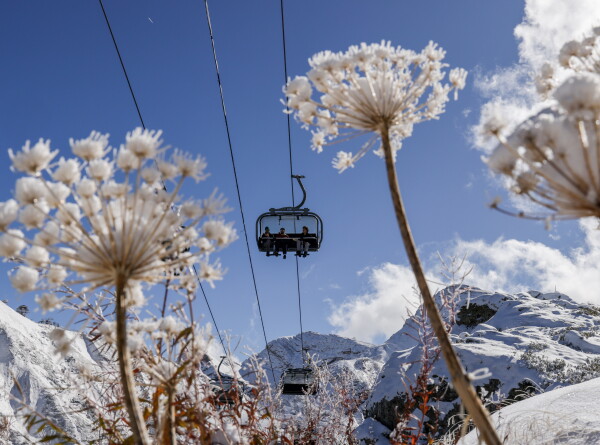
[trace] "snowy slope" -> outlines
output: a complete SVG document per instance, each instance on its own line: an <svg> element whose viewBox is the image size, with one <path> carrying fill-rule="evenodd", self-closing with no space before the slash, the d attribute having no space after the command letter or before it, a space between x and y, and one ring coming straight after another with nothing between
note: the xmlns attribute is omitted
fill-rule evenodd
<svg viewBox="0 0 600 445"><path fill-rule="evenodd" d="M493 408L539 391L546 391L587 380L600 375L600 310L591 306L577 304L565 295L557 293L542 294L534 291L513 295L488 292L477 289L459 295L457 323L451 331L452 341L467 371L472 373L487 367L489 374L474 383L483 397ZM414 333L410 320L402 330L392 336L386 345L390 353L366 406L367 415L391 429L395 421L394 409L401 408L404 389L402 370L410 383L420 368L420 348L410 348L415 340L402 338ZM433 382L443 389L439 406L442 416L442 427L450 427L451 415L457 412L459 401L454 392L447 390L447 371L441 359L432 370Z"/></svg>
<svg viewBox="0 0 600 445"><path fill-rule="evenodd" d="M471 373L486 367L489 373L475 383L484 399L493 406L500 407L515 399L541 392L546 393L508 406L493 416L503 432L513 436L509 443L550 443L542 433L554 434L559 443L600 443L600 433L593 427L597 417L596 400L600 400L600 378L578 386L568 386L600 376L600 309L576 303L563 294L531 292L512 295L474 289L461 294L457 302L457 322L451 332L452 340L467 370ZM331 334L325 335L312 332L271 341L268 347L275 377L270 372L269 355L265 349L257 357L265 364L270 382L276 385L284 369L303 367L301 344L316 363L327 364L333 373L342 369L349 370L357 388L371 388L370 396L363 406L356 435L379 445L390 443L386 437L395 425L395 410L402 407L403 378L410 380L418 372L421 350L413 337L415 315L383 345L373 345ZM85 441L93 438L91 419L77 412L83 401L75 388L69 389L70 382L80 366L95 367L101 365L102 357L83 337L74 333L73 351L64 359L56 355L49 334L53 327L34 323L0 302L0 415L13 416L19 405L9 396L19 396L14 378L20 383L26 402L49 417L77 439ZM444 363L440 359L434 367L431 381L439 389L442 426L447 429L452 413L457 411L459 401L448 385ZM0 443L25 444L32 440L16 420L11 426L11 437L3 437L0 431ZM536 438L521 442L519 421L528 422L527 427ZM301 402L301 396L284 396L284 404L294 411ZM251 382L249 360L245 360L238 372ZM219 359L211 356L206 364L206 372L213 373ZM473 435L463 439L463 445L477 443ZM52 389L65 386L66 390L58 392ZM555 428L551 431L543 426L550 424ZM575 432L583 439L575 442Z"/></svg>
<svg viewBox="0 0 600 445"><path fill-rule="evenodd" d="M501 438L505 438L505 443L512 444L544 445L551 444L588 445L600 443L600 379L597 378L586 382L562 388L521 401L502 409L492 416ZM478 439L475 430L460 441L458 445L478 445Z"/></svg>
<svg viewBox="0 0 600 445"><path fill-rule="evenodd" d="M10 416L10 433L0 437L0 443L21 444L30 444L33 438L29 436L21 422L14 417L20 406L16 399L22 399L35 410L45 415L78 440L88 440L94 438L91 421L86 415L76 412L82 408L83 399L75 389L69 389L72 385L70 376L78 371L78 366L83 365L91 367L97 366L96 360L100 357L92 344L75 333L68 334L78 337L74 340L72 352L64 358L55 354L53 343L49 336L54 327L36 323L20 315L5 304L0 302L0 415ZM54 388L68 388L58 391Z"/></svg>
<svg viewBox="0 0 600 445"><path fill-rule="evenodd" d="M482 398L494 409L543 391L549 391L600 376L600 308L576 303L567 296L559 293L542 293L533 291L513 295L472 289L461 293L457 300L457 322L451 332L451 338L468 372L484 377L474 382ZM371 395L363 406L364 419L356 432L359 438L375 440L378 445L390 443L386 437L396 424L396 409L402 408L405 382L410 383L420 369L421 350L416 342L414 327L419 312L381 346L370 345L335 335L323 335L310 332L304 334L304 345L319 363L327 363L334 368L342 366L352 370L355 381L365 388L373 384ZM448 384L447 369L440 359L433 368L431 384L436 385L442 430L451 428L453 416L459 410L459 400ZM274 340L269 344L276 380L287 367L302 367L300 335ZM258 355L268 367L268 357L265 349ZM293 406L295 396L286 396L286 404Z"/></svg>

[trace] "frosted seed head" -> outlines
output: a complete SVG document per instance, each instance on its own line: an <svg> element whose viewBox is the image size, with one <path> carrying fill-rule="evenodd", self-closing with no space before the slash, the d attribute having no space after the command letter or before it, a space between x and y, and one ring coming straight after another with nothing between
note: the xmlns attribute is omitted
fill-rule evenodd
<svg viewBox="0 0 600 445"><path fill-rule="evenodd" d="M13 287L18 291L22 293L34 290L36 288L39 277L39 274L37 270L27 266L19 266L16 271L9 274L9 278Z"/></svg>
<svg viewBox="0 0 600 445"><path fill-rule="evenodd" d="M560 65L564 67L569 68L571 63L571 59L580 55L581 47L581 43L577 41L570 41L565 43L561 49L559 53L559 61Z"/></svg>
<svg viewBox="0 0 600 445"><path fill-rule="evenodd" d="M7 232L0 235L0 256L7 258L11 258L18 257L23 249L27 248L27 244L24 239L24 234L19 230L13 229L9 229Z"/></svg>
<svg viewBox="0 0 600 445"><path fill-rule="evenodd" d="M89 177L99 182L105 181L112 177L113 171L113 163L108 161L104 159L95 159L90 161L86 171Z"/></svg>
<svg viewBox="0 0 600 445"><path fill-rule="evenodd" d="M59 265L51 264L48 269L46 277L48 282L51 286L56 287L62 285L68 274L65 268Z"/></svg>
<svg viewBox="0 0 600 445"><path fill-rule="evenodd" d="M41 200L46 199L47 194L47 190L43 183L40 179L32 177L21 177L16 181L15 188L15 199L22 205L33 204Z"/></svg>
<svg viewBox="0 0 600 445"><path fill-rule="evenodd" d="M340 174L348 168L354 168L355 162L353 154L349 152L338 151L336 158L332 161L333 167L337 169Z"/></svg>
<svg viewBox="0 0 600 445"><path fill-rule="evenodd" d="M54 183L50 182L47 182L46 185L48 189L46 196L46 201L50 208L55 208L59 206L66 201L70 194L71 190L68 186L63 183L59 182Z"/></svg>
<svg viewBox="0 0 600 445"><path fill-rule="evenodd" d="M189 177L198 182L207 178L209 176L205 172L207 165L205 159L201 156L194 157L178 150L174 151L173 158L174 163L177 167L179 175L184 178Z"/></svg>
<svg viewBox="0 0 600 445"><path fill-rule="evenodd" d="M309 59L310 70L306 77L300 76L288 82L284 89L288 107L294 110L295 117L304 127L313 129L312 148L319 152L329 143L334 143L336 138L349 138L366 133L375 133L377 138L384 129L388 131L395 151L399 148L402 138L411 134L414 123L437 118L444 110L450 92L464 88L467 72L461 68L450 71L449 83L443 84L446 65L441 61L446 53L432 41L420 54L391 46L390 42L384 42L368 45L364 43L350 47L346 52L335 53L328 51L319 52ZM334 167L342 171L354 165L359 157L343 155L333 161ZM311 99L313 87L323 94L320 103Z"/></svg>
<svg viewBox="0 0 600 445"><path fill-rule="evenodd" d="M35 296L35 300L38 304L44 313L58 309L62 306L62 300L57 297L54 293L45 293L40 296Z"/></svg>
<svg viewBox="0 0 600 445"><path fill-rule="evenodd" d="M25 262L31 267L37 268L41 268L47 266L50 260L50 256L48 251L42 247L38 246L32 246L26 251L25 256Z"/></svg>
<svg viewBox="0 0 600 445"><path fill-rule="evenodd" d="M76 159L69 159L65 160L65 158L61 157L56 168L52 174L52 178L56 181L60 182L68 186L78 182L80 178L80 171L81 167Z"/></svg>
<svg viewBox="0 0 600 445"><path fill-rule="evenodd" d="M161 138L162 134L162 130L149 130L139 127L131 132L127 133L125 148L131 152L135 156L139 159L153 159L156 155L163 141Z"/></svg>
<svg viewBox="0 0 600 445"><path fill-rule="evenodd" d="M76 189L78 194L82 197L88 198L95 194L97 189L96 182L88 178L83 178L77 185Z"/></svg>
<svg viewBox="0 0 600 445"><path fill-rule="evenodd" d="M132 170L136 169L140 164L140 160L136 157L134 153L122 146L121 147L118 153L117 160L117 166L126 173L130 172Z"/></svg>
<svg viewBox="0 0 600 445"><path fill-rule="evenodd" d="M35 204L26 205L19 213L18 221L28 230L31 229L38 228L38 229L42 227L46 221L49 209L49 207L45 201L41 201Z"/></svg>
<svg viewBox="0 0 600 445"><path fill-rule="evenodd" d="M485 161L492 170L498 173L506 175L511 176L514 169L517 161L517 157L509 150L505 146L499 145Z"/></svg>
<svg viewBox="0 0 600 445"><path fill-rule="evenodd" d="M30 145L30 141L26 141L20 152L14 153L10 148L8 152L11 160L13 169L30 175L37 175L43 170L47 168L49 164L57 154L59 150L51 151L50 148L50 140L45 141L40 138L38 142L32 147Z"/></svg>
<svg viewBox="0 0 600 445"><path fill-rule="evenodd" d="M0 202L0 232L3 232L7 230L10 224L16 220L18 216L19 206L17 202L10 198L7 202Z"/></svg>
<svg viewBox="0 0 600 445"><path fill-rule="evenodd" d="M104 157L108 151L108 142L109 134L102 134L93 130L87 138L78 140L70 139L69 142L72 150L75 155L88 162L97 159Z"/></svg>
<svg viewBox="0 0 600 445"><path fill-rule="evenodd" d="M600 110L600 76L596 74L586 73L579 73L570 77L561 84L555 91L554 96L561 106L569 113L575 117L580 117L584 119L592 119Z"/></svg>

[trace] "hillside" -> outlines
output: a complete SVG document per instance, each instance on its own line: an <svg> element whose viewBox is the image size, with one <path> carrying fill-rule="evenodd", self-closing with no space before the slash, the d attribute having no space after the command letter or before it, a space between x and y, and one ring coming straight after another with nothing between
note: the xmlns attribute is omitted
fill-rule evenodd
<svg viewBox="0 0 600 445"><path fill-rule="evenodd" d="M66 334L75 337L72 343L72 350L63 358L54 352L55 348L50 333L55 327L36 323L20 315L5 304L0 302L0 414L10 419L10 430L0 437L7 443L16 445L33 443L34 438L29 435L21 422L13 418L22 407L21 400L34 410L48 417L77 440L89 440L97 437L92 430L92 421L81 411L85 400L74 386L74 378L82 367L98 367L103 360L93 344L82 336L75 333ZM93 388L88 388L88 395L92 396Z"/></svg>
<svg viewBox="0 0 600 445"><path fill-rule="evenodd" d="M478 392L489 407L493 410L534 394L585 381L600 375L600 311L594 307L573 302L568 296L558 293L542 293L533 291L513 295L473 289L461 293L457 301L456 323L451 332L452 341L467 371L481 377L473 379ZM420 369L421 348L415 347L406 349L406 339L397 350L391 353L380 374L365 407L366 414L390 430L395 426L395 409L401 409L405 398L404 381L412 382ZM431 374L439 401L440 421L443 431L451 428L459 409L459 400L448 384L448 373L442 360L435 364ZM414 336L415 319L421 314L417 313L402 329L388 340L386 346L390 349L404 337Z"/></svg>
<svg viewBox="0 0 600 445"><path fill-rule="evenodd" d="M577 386L571 386L600 376L600 310L592 306L579 304L563 294L534 292L507 294L465 288L458 291L455 303L456 322L451 331L451 338L467 370L473 374L479 393L491 409L505 408L494 416L503 432L514 434L518 420L538 429L544 422L559 425L552 417L579 418L578 422L562 422L555 435L574 433L567 425L575 425L580 437L597 437L593 424L594 401L585 395L600 392L600 378ZM256 357L265 364L270 383L276 385L285 369L303 367L301 344L312 361L336 374L344 370L350 374L353 386L368 394L355 419L359 426L355 433L365 443L388 444L387 436L396 424L396 412L401 411L407 399L406 390L420 370L423 349L415 339L420 316L419 312L382 345L374 345L335 335L310 332L274 340ZM93 439L92 422L81 409L85 400L72 384L81 367L96 368L103 365L104 360L92 343L74 332L73 350L64 358L56 354L50 334L53 327L32 322L0 302L0 413L11 418L19 411L18 398L51 419L80 441ZM449 385L444 364L440 359L432 367L429 387L437 400L441 429L437 435L452 429L459 407L459 400ZM12 419L8 433L0 437L1 443L24 444L33 440L19 421ZM286 396L282 397L285 408L292 413L299 413L305 396ZM239 374L251 381L249 359L242 364ZM215 374L210 358L204 371ZM475 444L473 436L463 439L463 445ZM87 388L87 395L93 394L93 388ZM553 433L546 428L543 437ZM272 361L273 373L268 369Z"/></svg>
<svg viewBox="0 0 600 445"><path fill-rule="evenodd" d="M483 399L492 410L541 392L546 392L600 376L600 310L592 306L579 304L563 294L531 291L512 295L465 288L458 295L456 301L456 322L451 332L452 340L468 372L474 373L481 378L474 382ZM358 437L373 439L382 444L388 443L386 436L396 424L396 410L402 410L406 397L406 388L420 371L422 350L415 339L417 322L421 314L419 312L381 346L369 345L334 335L304 333L304 346L317 362L353 370L356 384L363 386L373 382L369 398L363 405L358 419L361 423L357 431ZM431 385L440 415L441 433L451 429L459 411L459 399L448 384L447 371L442 360L435 362L431 375ZM302 366L299 336L281 338L268 343L277 377L286 367ZM284 396L290 406L296 405L294 400L301 396ZM266 350L258 355L267 363Z"/></svg>

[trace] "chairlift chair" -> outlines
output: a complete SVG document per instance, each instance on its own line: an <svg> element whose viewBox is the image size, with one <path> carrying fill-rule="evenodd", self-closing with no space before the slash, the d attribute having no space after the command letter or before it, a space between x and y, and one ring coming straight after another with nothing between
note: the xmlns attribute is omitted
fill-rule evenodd
<svg viewBox="0 0 600 445"><path fill-rule="evenodd" d="M290 368L285 371L282 376L282 381L283 385L282 390L282 394L291 395L305 395L303 394L315 395L317 391L318 387L315 382L314 371L310 368Z"/></svg>
<svg viewBox="0 0 600 445"><path fill-rule="evenodd" d="M256 222L256 238L259 252L269 252L273 247L275 239L271 239L271 246L261 236L268 227L273 235L277 234L284 227L289 238L277 239L278 244L286 243L287 251L296 251L296 241L301 235L303 226L307 226L309 235L303 239L308 242L308 252L315 252L319 250L323 239L323 222L319 215L311 211L307 208L302 208L306 200L306 191L301 181L304 176L298 175L292 175L298 182L303 193L303 198L299 205L294 207L272 208L259 216Z"/></svg>

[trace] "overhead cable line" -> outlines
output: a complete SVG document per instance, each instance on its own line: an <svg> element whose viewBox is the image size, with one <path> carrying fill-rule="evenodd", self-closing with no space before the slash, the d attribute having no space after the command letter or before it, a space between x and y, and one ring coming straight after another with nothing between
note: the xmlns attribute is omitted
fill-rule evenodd
<svg viewBox="0 0 600 445"><path fill-rule="evenodd" d="M141 111L135 96L133 88L128 75L119 49L109 20L105 9L102 0L99 0L100 5L108 28L110 34L121 66L129 88L139 119L143 128L146 129L146 127L142 116Z"/></svg>
<svg viewBox="0 0 600 445"><path fill-rule="evenodd" d="M126 80L141 124L144 130L146 128L139 105L138 103L131 83L122 57L108 17L102 0L99 0L100 5L110 34L117 54L119 59L122 70ZM223 349L226 354L228 350L225 345L207 297L198 274L195 264L193 270L207 306L216 331ZM161 174L161 180L164 191L167 191L166 185Z"/></svg>
<svg viewBox="0 0 600 445"><path fill-rule="evenodd" d="M292 201L292 206L295 206L294 187L292 148L291 136L290 115L286 100L287 133L289 157L289 159ZM303 334L302 311L300 282L298 256L295 257L296 266L297 288L300 329L301 351L303 362L305 362L304 350ZM284 68L284 84L287 84L288 79L287 64L286 39L285 36L285 24L283 0L280 0L281 25L282 35L283 56ZM294 219L294 226L296 223Z"/></svg>
<svg viewBox="0 0 600 445"><path fill-rule="evenodd" d="M231 138L230 129L225 105L223 89L219 68L214 38L209 9L207 0L204 0L205 11L207 23L211 44L216 76L218 84L222 111L226 130L228 144L235 182L243 229L247 251L252 277L257 304L267 353L273 379L274 383L276 381L267 339L257 286L250 248L247 232L237 173Z"/></svg>

